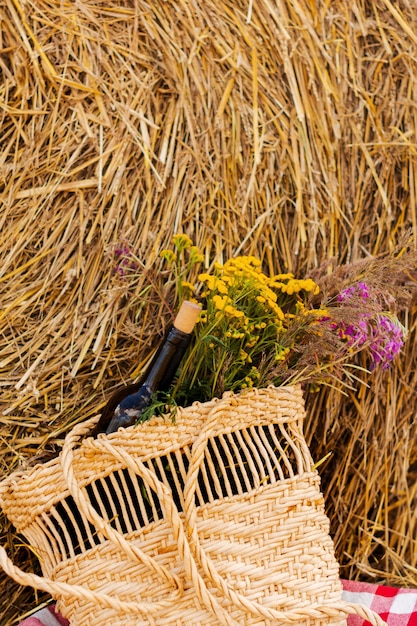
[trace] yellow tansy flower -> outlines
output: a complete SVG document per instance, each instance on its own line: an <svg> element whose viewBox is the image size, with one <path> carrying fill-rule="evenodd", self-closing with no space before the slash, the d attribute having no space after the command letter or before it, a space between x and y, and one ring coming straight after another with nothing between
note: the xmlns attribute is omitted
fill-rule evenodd
<svg viewBox="0 0 417 626"><path fill-rule="evenodd" d="M175 234L172 239L172 243L178 250L182 250L193 247L193 243L189 236L185 234Z"/></svg>
<svg viewBox="0 0 417 626"><path fill-rule="evenodd" d="M224 280L218 279L215 282L215 288L219 293L224 294L228 294L228 288L225 282L222 281Z"/></svg>
<svg viewBox="0 0 417 626"><path fill-rule="evenodd" d="M245 315L243 311L237 309L231 305L230 304L224 307L225 313L226 313L231 316L237 318L241 318Z"/></svg>
<svg viewBox="0 0 417 626"><path fill-rule="evenodd" d="M181 286L186 289L188 289L192 292L196 291L195 290L195 288L193 284L187 281L181 281Z"/></svg>
<svg viewBox="0 0 417 626"><path fill-rule="evenodd" d="M220 311L224 310L225 308L228 304L229 299L228 298L224 296L222 297L217 294L213 296L212 300L215 307Z"/></svg>
<svg viewBox="0 0 417 626"><path fill-rule="evenodd" d="M174 252L171 250L169 250L165 249L167 250L162 250L159 255L159 256L167 261L170 265L176 260L176 256Z"/></svg>
<svg viewBox="0 0 417 626"><path fill-rule="evenodd" d="M204 261L204 257L200 250L199 250L197 246L191 246L190 251L189 249L190 255L190 261L193 265L194 264L200 263Z"/></svg>

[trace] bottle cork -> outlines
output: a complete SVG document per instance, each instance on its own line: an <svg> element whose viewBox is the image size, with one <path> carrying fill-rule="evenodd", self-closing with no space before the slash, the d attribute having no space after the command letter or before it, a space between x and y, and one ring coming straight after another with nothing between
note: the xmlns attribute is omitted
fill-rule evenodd
<svg viewBox="0 0 417 626"><path fill-rule="evenodd" d="M201 305L188 301L184 301L181 306L178 312L174 322L173 326L179 330L185 333L190 334L193 330L198 318L201 311Z"/></svg>

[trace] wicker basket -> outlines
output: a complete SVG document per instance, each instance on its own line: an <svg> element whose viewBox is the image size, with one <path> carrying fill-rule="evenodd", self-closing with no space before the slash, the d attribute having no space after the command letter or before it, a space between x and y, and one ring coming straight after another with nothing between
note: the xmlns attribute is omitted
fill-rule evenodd
<svg viewBox="0 0 417 626"><path fill-rule="evenodd" d="M318 479L302 431L304 408L302 394L298 386L248 391L179 410L175 421L155 417L147 423L95 439L83 438L92 428L94 420L78 425L67 437L60 457L23 473L13 474L0 484L0 502L6 514L40 559L43 577L21 571L11 563L4 550L0 548L0 565L18 582L48 591L57 600L58 608L73 626L208 625L310 625L345 624L347 613L357 613L376 626L385 623L366 608L342 602L338 569Z"/></svg>

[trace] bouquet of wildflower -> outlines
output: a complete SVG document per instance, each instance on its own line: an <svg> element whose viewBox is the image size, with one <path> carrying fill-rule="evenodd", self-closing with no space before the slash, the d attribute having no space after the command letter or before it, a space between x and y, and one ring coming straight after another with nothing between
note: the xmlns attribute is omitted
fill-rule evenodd
<svg viewBox="0 0 417 626"><path fill-rule="evenodd" d="M203 400L220 395L227 390L236 391L250 387L278 386L303 381L313 389L320 384L329 384L336 379L347 385L355 379L357 369L387 369L402 349L407 331L396 315L396 303L391 287L386 293L381 290L379 272L369 271L370 283L356 277L368 275L363 265L350 275L340 277L338 289L322 291L319 279L297 278L291 273L268 275L263 270L260 260L252 256L238 256L223 263L213 263L208 270L203 264L203 256L187 235L174 235L172 250L165 250L160 253L166 264L166 280L175 293L174 299L177 306L185 298L198 300L204 307L196 328L194 339L171 393L176 402L186 405L196 399ZM365 356L365 362L359 363L354 356L361 353ZM387 268L380 263L383 273ZM326 287L326 274L322 282ZM351 281L346 287L346 279Z"/></svg>
<svg viewBox="0 0 417 626"><path fill-rule="evenodd" d="M336 380L347 386L356 380L360 370L388 369L405 344L406 330L396 314L409 303L410 290L399 288L398 278L409 260L402 257L367 261L349 266L318 268L310 278L297 278L291 273L269 275L263 271L261 261L253 256L236 256L222 264L215 262L206 268L203 255L187 235L179 234L173 237L171 249L162 251L161 256L165 265L162 272L170 302L177 309L184 299L194 299L202 304L202 312L194 333L194 338L169 395L168 402L185 406L197 399L201 401L221 396L224 391L237 391L252 387L279 386L294 383L305 383L312 391L322 384L331 384ZM123 272L136 266L130 251L121 261ZM162 408L167 401L164 395L151 408L151 414L159 404Z"/></svg>

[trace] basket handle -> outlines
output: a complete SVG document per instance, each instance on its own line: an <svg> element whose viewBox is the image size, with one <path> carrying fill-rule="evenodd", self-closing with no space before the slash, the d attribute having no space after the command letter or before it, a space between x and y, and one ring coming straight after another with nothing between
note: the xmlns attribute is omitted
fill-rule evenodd
<svg viewBox="0 0 417 626"><path fill-rule="evenodd" d="M172 498L169 488L164 485L153 471L148 468L139 460L122 449L115 446L105 437L96 442L104 451L140 476L157 494L164 509L165 518L169 521L174 532L174 538L187 575L192 582L200 601L217 619L223 626L238 626L237 622L228 614L208 588L206 583L200 574L184 528L183 522ZM340 602L333 604L304 608L299 610L283 611L271 610L274 614L274 620L278 615L281 622L291 624L299 624L306 618L339 617L343 614L357 614L368 620L372 626L386 626L385 622L368 608L357 605ZM242 609L258 615L256 603L252 603L243 595L243 602L235 602L228 595L224 594L236 605ZM251 608L255 604L255 611Z"/></svg>
<svg viewBox="0 0 417 626"><path fill-rule="evenodd" d="M93 590L85 586L67 583L25 572L13 564L4 548L0 546L0 565L6 573L21 585L30 586L47 592L56 597L60 596L71 600L75 597L85 601L94 603L113 609L122 614L143 614L150 615L169 607L183 595L183 585L181 579L136 546L130 543L98 514L85 497L78 484L73 471L73 449L80 436L90 431L98 417L94 417L89 420L76 426L66 437L60 459L67 486L77 505L91 523L95 524L97 529L111 542L116 545L130 558L143 563L174 587L174 591L165 599L157 602L121 601L117 597ZM160 500L165 502L169 499L164 491L165 485L155 485Z"/></svg>
<svg viewBox="0 0 417 626"><path fill-rule="evenodd" d="M224 409L234 402L233 397L224 397L210 412L207 420L194 443L192 448L190 462L184 487L184 514L186 530L194 556L206 575L222 594L235 606L256 616L272 620L278 620L284 623L298 623L307 616L319 618L325 616L331 616L336 617L342 613L355 613L364 616L374 626L382 626L386 623L368 608L359 605L344 603L311 606L306 609L283 611L266 607L258 602L252 601L229 585L227 581L218 573L215 564L208 556L201 544L196 523L197 509L195 502L195 496L198 474L203 461L208 442L221 418Z"/></svg>
<svg viewBox="0 0 417 626"><path fill-rule="evenodd" d="M63 473L69 491L79 509L90 523L131 560L141 562L159 577L165 580L176 590L172 599L177 599L183 592L183 585L181 579L136 546L127 541L124 536L111 526L94 508L79 485L74 472L74 448L80 436L80 432L86 430L83 423L79 428L76 427L66 436L60 458ZM161 502L167 507L170 503L170 494L164 484L157 484L153 481L152 487L156 492ZM141 464L137 472L144 480L151 480L149 469ZM101 439L96 441L96 447L107 450L109 446ZM116 449L111 445L112 450Z"/></svg>
<svg viewBox="0 0 417 626"><path fill-rule="evenodd" d="M387 626L387 623L376 613L366 606L361 604L351 603L344 602L342 606L344 612L348 615L358 615L364 620L368 622L373 626Z"/></svg>
<svg viewBox="0 0 417 626"><path fill-rule="evenodd" d="M0 565L5 572L17 582L24 586L30 586L54 595L59 595L73 599L75 597L87 602L100 604L124 614L149 613L143 603L120 601L115 597L88 589L82 586L57 581L31 573L27 573L15 566L8 556L4 548L0 546ZM333 611L338 617L341 613L358 615L373 626L387 626L386 622L369 608L359 604L343 603L336 606ZM296 612L292 611L285 613L285 622L298 623L306 616L306 612ZM312 616L311 609L307 613ZM229 624L236 624L233 620Z"/></svg>
<svg viewBox="0 0 417 626"><path fill-rule="evenodd" d="M28 586L44 591L56 598L61 597L73 600L77 598L88 603L99 604L107 608L113 609L119 613L126 614L153 614L158 607L160 610L166 607L168 602L153 603L124 601L105 593L97 592L85 586L68 583L26 572L22 570L14 564L8 556L4 547L0 546L0 567L12 578L21 585ZM169 606L173 603L169 601Z"/></svg>
<svg viewBox="0 0 417 626"><path fill-rule="evenodd" d="M172 497L171 491L139 458L135 458L123 449L117 447L106 437L95 440L95 448L107 453L142 478L145 482L157 495L163 510L165 519L170 522L180 555L183 559L186 573L192 580L203 605L216 616L222 626L237 626L236 622L230 617L207 587L199 572L191 551L180 515ZM97 513L85 496L78 483L74 474L73 463L74 458L73 451L75 443L84 430L85 426L80 424L80 428L76 428L66 437L61 456L61 463L68 488L81 512L105 537L119 548L129 557L140 561L146 565L158 575L171 582L177 583L179 589L165 600L159 602L131 603L134 612L153 614L175 603L183 591L182 583L178 577L141 550L127 540ZM109 595L95 593L95 600L104 604L109 603ZM132 612L125 608L124 612Z"/></svg>

